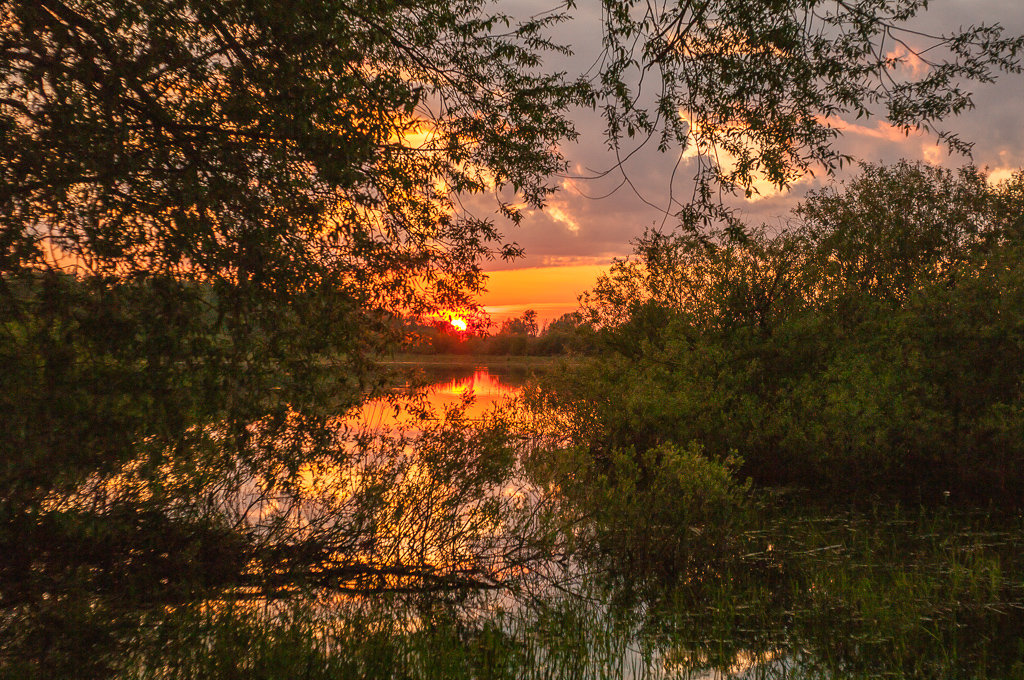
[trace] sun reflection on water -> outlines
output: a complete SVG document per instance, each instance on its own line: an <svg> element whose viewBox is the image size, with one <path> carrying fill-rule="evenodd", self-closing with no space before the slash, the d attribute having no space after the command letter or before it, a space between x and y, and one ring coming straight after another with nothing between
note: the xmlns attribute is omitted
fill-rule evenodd
<svg viewBox="0 0 1024 680"><path fill-rule="evenodd" d="M436 383L427 389L430 393L439 397L454 395L460 397L471 391L477 398L493 398L504 399L517 396L522 392L521 387L510 385L503 382L499 376L492 375L487 367L476 367L471 377L455 379L445 382Z"/></svg>
<svg viewBox="0 0 1024 680"><path fill-rule="evenodd" d="M492 374L486 365L473 368L472 375L433 382L418 390L407 388L406 393L410 400L415 396L420 397L431 411L439 415L452 408L464 405L465 418L469 420L480 420L492 409L518 397L522 392L522 387L508 382L497 374ZM371 427L377 428L381 427L388 428L411 425L410 414L393 399L372 400L363 405L354 416L357 420Z"/></svg>

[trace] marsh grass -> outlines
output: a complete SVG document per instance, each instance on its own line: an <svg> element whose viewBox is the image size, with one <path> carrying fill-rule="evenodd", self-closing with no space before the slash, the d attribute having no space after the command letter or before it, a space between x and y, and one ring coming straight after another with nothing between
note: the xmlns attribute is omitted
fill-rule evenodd
<svg viewBox="0 0 1024 680"><path fill-rule="evenodd" d="M657 611L648 614L651 627L679 651L677 657L707 662L707 666L726 671L731 661L753 656L762 660L745 677L896 678L1024 678L1024 568L1021 517L931 508L909 513L897 508L864 512L816 514L786 510L764 518L761 526L745 535L746 552L708 582L674 588Z"/></svg>
<svg viewBox="0 0 1024 680"><path fill-rule="evenodd" d="M573 599L529 609L478 611L460 605L403 601L391 597L372 602L365 599L351 599L326 612L313 599L264 608L214 606L190 608L174 612L161 624L145 630L133 646L136 651L124 676L135 679L218 678L450 678L454 679L487 678L651 678L651 666L614 618L579 608L583 600Z"/></svg>
<svg viewBox="0 0 1024 680"><path fill-rule="evenodd" d="M909 513L899 509L792 523L789 535L791 553L802 547L805 553L796 555L797 582L802 582L801 608L794 612L794 629L805 647L813 649L823 664L847 676L994 678L1024 677L1024 535L1020 516L928 510Z"/></svg>
<svg viewBox="0 0 1024 680"><path fill-rule="evenodd" d="M142 628L123 676L135 679L218 678L455 678L581 678L758 678L1024 678L1024 536L1021 517L931 509L910 513L897 509L825 515L777 511L743 537L744 552L701 580L676 583L656 598L633 599L628 606L612 604L614 593L597 582L579 583L576 592L476 594L441 601L420 597L345 598L328 602L308 595L270 606L195 606L172 611L161 622Z"/></svg>

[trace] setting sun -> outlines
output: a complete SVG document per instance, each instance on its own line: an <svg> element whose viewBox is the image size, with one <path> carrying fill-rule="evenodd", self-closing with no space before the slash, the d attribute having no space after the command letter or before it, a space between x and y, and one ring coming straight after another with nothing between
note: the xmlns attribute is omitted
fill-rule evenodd
<svg viewBox="0 0 1024 680"><path fill-rule="evenodd" d="M467 321L462 318L457 317L453 317L450 321L451 326L459 331L464 332L468 329Z"/></svg>

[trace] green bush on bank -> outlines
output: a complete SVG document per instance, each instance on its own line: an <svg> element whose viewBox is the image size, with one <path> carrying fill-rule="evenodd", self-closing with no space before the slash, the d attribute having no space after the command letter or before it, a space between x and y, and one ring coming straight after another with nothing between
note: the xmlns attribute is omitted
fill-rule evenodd
<svg viewBox="0 0 1024 680"><path fill-rule="evenodd" d="M847 187L811 193L784 230L748 230L744 238L649 234L637 242L634 256L616 263L584 301L584 310L599 332L603 353L575 373L552 377L549 394L589 426L577 430L579 442L598 460L608 460L609 452L634 447L639 454L665 443L701 442L710 458L722 460L736 450L745 460L738 472L761 485L805 487L830 498L896 497L929 503L948 499L1018 505L1024 496L1024 427L1021 377L1024 370L1024 173L995 187L975 168L953 171L903 163L890 167L867 166Z"/></svg>
<svg viewBox="0 0 1024 680"><path fill-rule="evenodd" d="M586 450L560 451L560 485L569 506L587 518L580 542L581 555L595 558L606 566L612 579L629 588L643 588L645 579L651 577L660 585L697 578L729 556L744 523L749 484L737 482L733 474L742 462L737 459L713 460L705 456L700 445L681 446L664 444L639 452L633 447L612 450L607 459L598 464L588 459Z"/></svg>

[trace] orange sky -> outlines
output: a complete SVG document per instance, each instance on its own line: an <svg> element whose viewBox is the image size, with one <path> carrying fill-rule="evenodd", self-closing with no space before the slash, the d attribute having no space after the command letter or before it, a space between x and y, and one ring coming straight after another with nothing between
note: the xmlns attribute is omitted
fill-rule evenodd
<svg viewBox="0 0 1024 680"><path fill-rule="evenodd" d="M481 303L489 314L493 322L499 323L506 318L517 316L527 309L535 309L542 324L549 322L566 313L577 309L577 297L583 292L593 287L598 275L607 270L608 265L572 265L553 267L533 267L496 271L488 273L487 291L480 296Z"/></svg>

